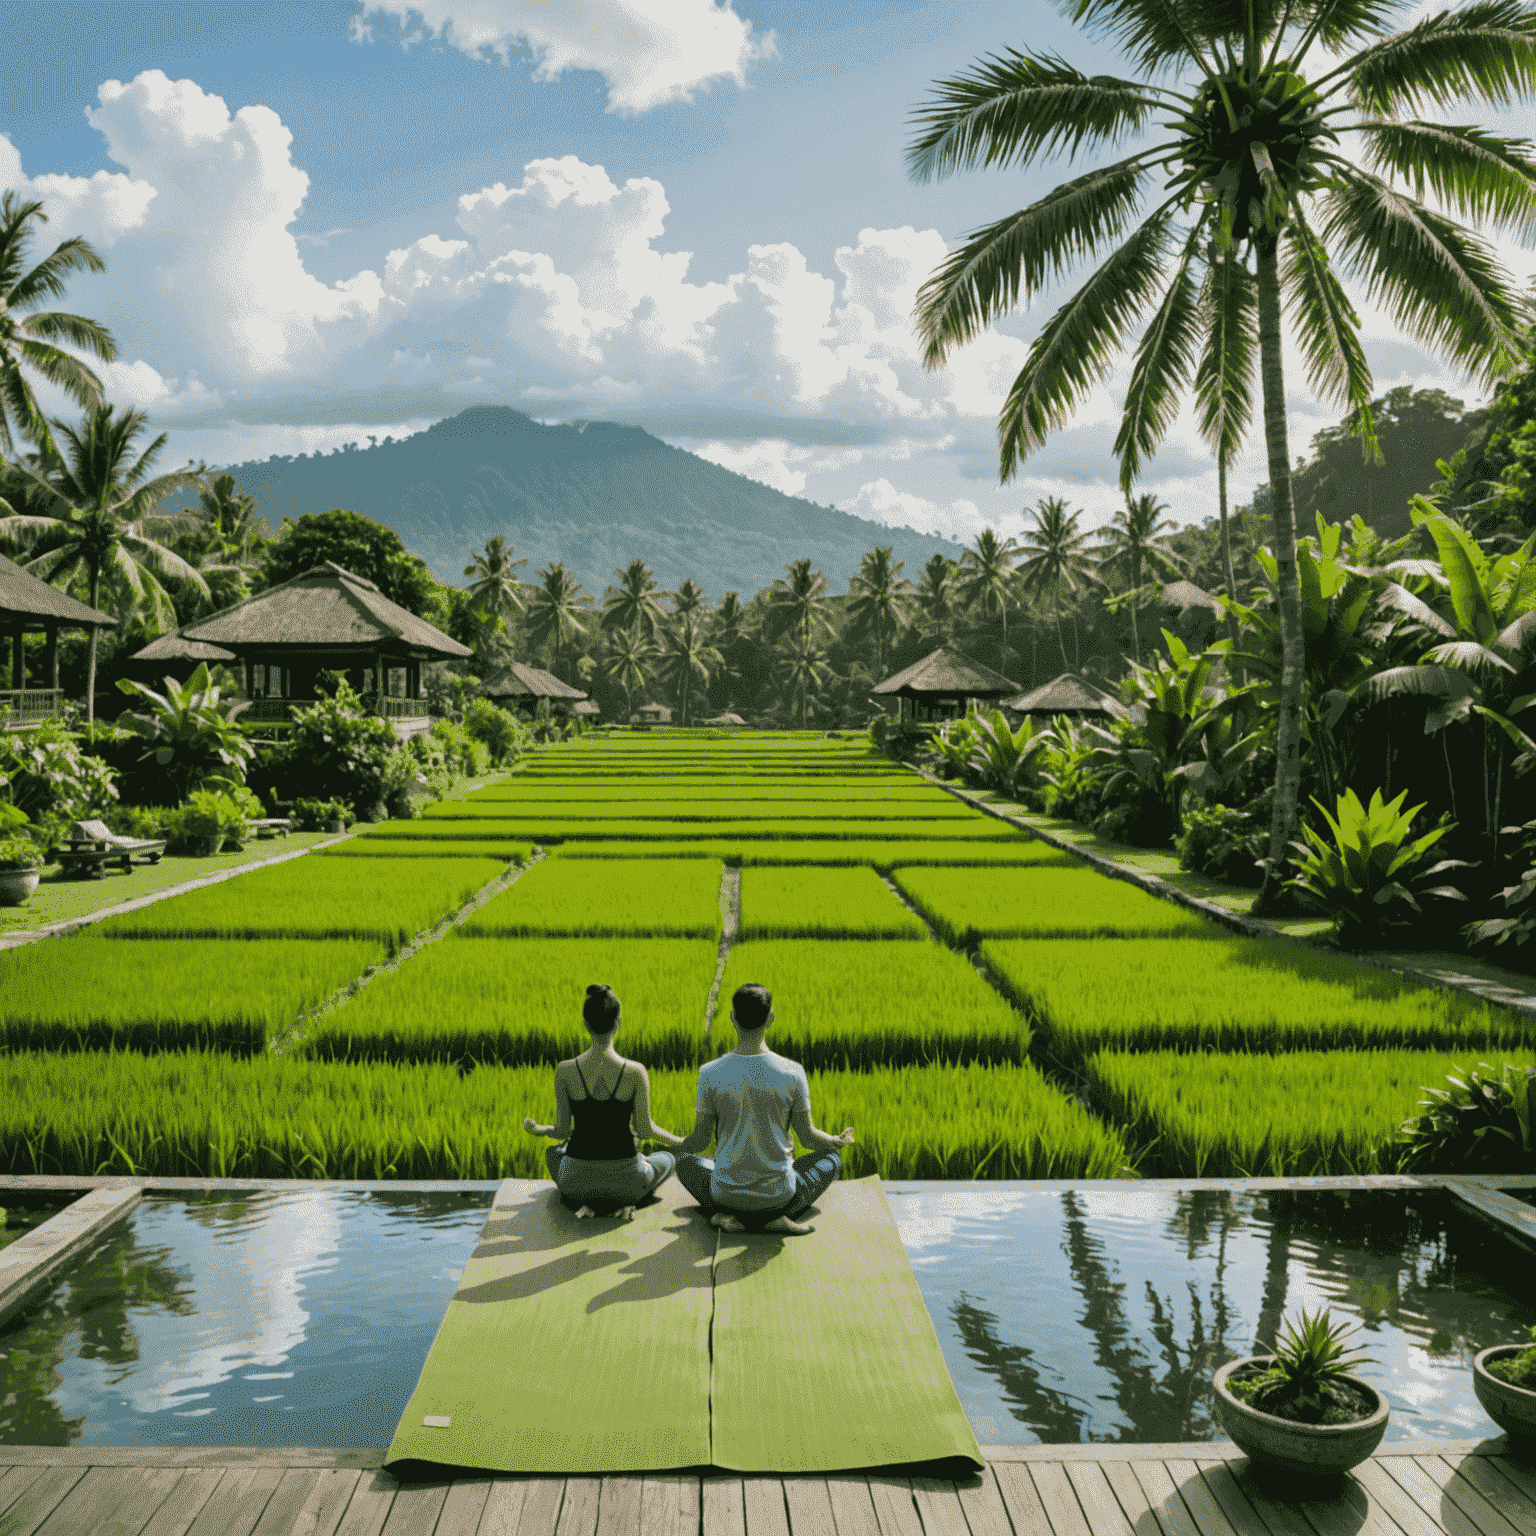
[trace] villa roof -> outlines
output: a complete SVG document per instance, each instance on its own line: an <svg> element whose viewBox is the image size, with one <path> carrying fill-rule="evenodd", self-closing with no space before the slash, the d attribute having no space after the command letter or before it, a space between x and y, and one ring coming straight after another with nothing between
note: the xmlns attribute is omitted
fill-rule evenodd
<svg viewBox="0 0 1536 1536"><path fill-rule="evenodd" d="M29 619L52 621L71 627L116 626L117 619L74 598L61 589L39 578L4 556L0 556L0 612Z"/></svg>
<svg viewBox="0 0 1536 1536"><path fill-rule="evenodd" d="M404 648L437 659L467 659L473 651L386 597L374 583L332 562L325 562L216 614L181 627L182 637L239 650L245 647L362 651L381 647Z"/></svg>
<svg viewBox="0 0 1536 1536"><path fill-rule="evenodd" d="M1182 609L1205 607L1219 614L1223 611L1220 601L1214 596L1190 581L1181 579L1164 585L1162 589L1162 600L1165 605Z"/></svg>
<svg viewBox="0 0 1536 1536"><path fill-rule="evenodd" d="M1045 713L1049 714L1098 713L1119 718L1126 714L1124 706L1074 674L1064 673L1040 687L1004 703L1004 708L1019 713Z"/></svg>
<svg viewBox="0 0 1536 1536"><path fill-rule="evenodd" d="M234 662L237 658L234 653L207 642L188 640L178 628L152 641L128 658L132 662Z"/></svg>
<svg viewBox="0 0 1536 1536"><path fill-rule="evenodd" d="M585 693L568 685L548 671L519 662L512 662L482 683L480 691L488 697L540 698L578 700L587 698Z"/></svg>
<svg viewBox="0 0 1536 1536"><path fill-rule="evenodd" d="M951 648L941 647L911 666L886 678L872 689L875 695L926 695L989 698L1012 693L1018 685L1001 674Z"/></svg>

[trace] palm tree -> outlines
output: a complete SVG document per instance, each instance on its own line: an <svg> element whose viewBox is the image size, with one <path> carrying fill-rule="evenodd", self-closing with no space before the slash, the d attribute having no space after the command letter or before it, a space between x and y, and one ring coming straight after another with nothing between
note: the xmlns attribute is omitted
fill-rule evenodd
<svg viewBox="0 0 1536 1536"><path fill-rule="evenodd" d="M859 636L874 629L876 641L876 678L884 676L884 638L887 627L894 628L906 619L911 603L911 583L899 576L905 562L892 560L893 547L885 546L866 553L862 560L860 571L850 582L851 597L847 609Z"/></svg>
<svg viewBox="0 0 1536 1536"><path fill-rule="evenodd" d="M619 629L608 636L608 660L610 672L624 690L626 705L625 718L627 724L633 713L633 691L645 684L648 666L653 657L651 647L635 631Z"/></svg>
<svg viewBox="0 0 1536 1536"><path fill-rule="evenodd" d="M558 666L563 648L586 629L577 615L591 604L591 599L562 562L554 562L539 572L540 586L534 593L529 605L528 636L535 646L550 644L555 665Z"/></svg>
<svg viewBox="0 0 1536 1536"><path fill-rule="evenodd" d="M942 641L949 641L957 593L958 565L956 561L940 553L934 553L926 563L915 596L919 607Z"/></svg>
<svg viewBox="0 0 1536 1536"><path fill-rule="evenodd" d="M1355 314L1329 257L1333 252L1388 309L1401 332L1490 381L1519 357L1524 300L1484 239L1413 195L1426 189L1455 215L1526 235L1536 217L1536 166L1522 141L1406 115L1472 95L1502 105L1536 87L1536 14L1515 0L1478 0L1383 36L1387 0L1292 0L1213 5L1200 0L1069 0L1073 17L1112 37L1144 76L1141 81L1086 75L1055 56L1010 50L937 87L937 96L918 113L908 168L919 181L983 165L1007 167L1063 150L1071 156L1143 134L1160 112L1172 117L1159 141L1066 182L1032 205L970 235L918 293L917 319L930 367L1076 265L1091 269L1087 280L1044 325L1007 397L998 426L1004 482L1111 370L1146 312L1116 446L1126 491L1172 422L1199 355L1233 393L1251 399L1254 353L1244 326L1213 326L1198 300L1213 248L1252 284L1285 661L1276 722L1277 762L1269 862L1261 906L1276 894L1297 820L1304 659L1281 339L1282 297L1291 311L1312 388L1350 407L1365 449L1373 452L1372 385ZM1302 76L1315 45L1345 61ZM1167 180L1149 212L1144 201L1160 171ZM1356 133L1360 149L1342 152L1339 135Z"/></svg>
<svg viewBox="0 0 1536 1536"><path fill-rule="evenodd" d="M635 558L622 570L614 571L619 580L617 588L610 591L605 597L601 622L605 630L611 632L617 629L627 630L650 642L654 642L666 619L666 615L660 604L667 595L643 560Z"/></svg>
<svg viewBox="0 0 1536 1536"><path fill-rule="evenodd" d="M1023 590L1031 593L1043 589L1051 594L1064 672L1069 669L1061 622L1061 596L1063 587L1075 594L1081 585L1101 582L1096 562L1086 551L1091 532L1078 527L1085 509L1069 513L1065 501L1058 497L1047 497L1040 502L1034 512L1034 526L1027 531L1020 547L1022 562L1017 569Z"/></svg>
<svg viewBox="0 0 1536 1536"><path fill-rule="evenodd" d="M789 579L777 579L770 591L764 633L769 643L775 643L787 633L794 633L805 646L810 646L817 630L829 630L827 584L821 572L811 570L811 560L804 557L785 566Z"/></svg>
<svg viewBox="0 0 1536 1536"><path fill-rule="evenodd" d="M707 608L705 592L691 578L686 578L673 595L673 615L674 620L690 616L702 617Z"/></svg>
<svg viewBox="0 0 1536 1536"><path fill-rule="evenodd" d="M808 721L808 699L828 678L830 670L825 663L824 656L813 640L798 632L786 640L781 650L779 664L779 674L782 682L798 700L798 712L801 729L806 728Z"/></svg>
<svg viewBox="0 0 1536 1536"><path fill-rule="evenodd" d="M474 578L466 589L473 603L488 615L488 631L494 631L497 621L505 619L510 613L524 611L521 583L514 572L528 563L527 557L513 559L514 547L499 535L488 538L482 552L473 553L463 575Z"/></svg>
<svg viewBox="0 0 1536 1536"><path fill-rule="evenodd" d="M995 609L1000 612L1002 620L1002 665L1007 666L1007 602L1014 584L1014 576L1011 568L1017 556L1017 546L1012 538L1000 541L991 528L984 528L974 547L962 550L960 565L965 574L960 579L958 589L960 597L969 604L980 606L984 615Z"/></svg>
<svg viewBox="0 0 1536 1536"><path fill-rule="evenodd" d="M95 321L61 312L29 313L47 298L62 297L67 272L77 269L105 271L104 261L85 238L66 239L31 270L24 272L29 220L48 221L41 202L22 202L13 191L0 196L0 444L8 453L14 449L9 416L24 436L41 444L48 430L22 369L26 367L65 390L83 409L99 404L102 382L86 364L51 343L60 339L110 362L117 356L111 333Z"/></svg>
<svg viewBox="0 0 1536 1536"><path fill-rule="evenodd" d="M187 581L208 597L208 583L195 567L147 535L145 523L156 506L173 491L196 480L192 471L173 471L150 480L145 477L168 438L162 433L131 463L134 441L146 426L146 414L131 409L116 417L111 404L90 408L79 430L57 419L51 425L64 446L64 459L52 451L44 453L45 474L21 464L17 467L45 498L48 514L0 516L0 538L29 552L22 564L35 576L64 585L79 572L86 576L89 606L99 607L104 574L121 583L137 605L147 604L152 622L161 629L173 627L177 617L160 579ZM87 680L87 718L93 720L98 628L90 629Z"/></svg>
<svg viewBox="0 0 1536 1536"><path fill-rule="evenodd" d="M255 555L262 540L256 499L253 494L241 491L235 477L227 472L211 477L205 476L200 480L198 498L208 552L220 563L238 565L250 561Z"/></svg>
<svg viewBox="0 0 1536 1536"><path fill-rule="evenodd" d="M711 617L715 636L721 650L729 649L744 638L747 618L747 609L742 603L738 591L723 592L720 604Z"/></svg>
<svg viewBox="0 0 1536 1536"><path fill-rule="evenodd" d="M1168 508L1148 493L1134 498L1127 497L1125 507L1114 514L1109 525L1099 530L1099 536L1106 549L1103 564L1106 569L1118 568L1127 583L1126 601L1131 613L1134 661L1141 662L1137 616L1141 601L1143 580L1178 572L1183 562L1163 536L1177 529L1176 523L1161 518Z"/></svg>
<svg viewBox="0 0 1536 1536"><path fill-rule="evenodd" d="M680 701L680 725L686 726L689 722L694 683L707 687L713 670L722 664L721 652L704 639L702 622L696 613L688 613L664 629L660 668L663 677Z"/></svg>

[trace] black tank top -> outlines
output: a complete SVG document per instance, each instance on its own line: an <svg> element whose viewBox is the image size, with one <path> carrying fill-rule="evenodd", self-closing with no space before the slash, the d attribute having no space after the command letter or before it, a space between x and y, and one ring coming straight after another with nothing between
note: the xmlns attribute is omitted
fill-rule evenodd
<svg viewBox="0 0 1536 1536"><path fill-rule="evenodd" d="M583 1100L570 1100L575 1129L567 1142L566 1156L585 1160L612 1160L633 1158L637 1151L631 1123L633 1100L619 1101L616 1096L624 1071L623 1066L611 1094L603 1099L594 1099L577 1062L576 1067L586 1095Z"/></svg>

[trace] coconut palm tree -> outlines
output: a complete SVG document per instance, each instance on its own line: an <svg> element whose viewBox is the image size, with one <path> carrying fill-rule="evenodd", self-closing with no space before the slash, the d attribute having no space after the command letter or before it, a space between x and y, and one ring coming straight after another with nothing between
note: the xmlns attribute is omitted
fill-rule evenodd
<svg viewBox="0 0 1536 1536"><path fill-rule="evenodd" d="M927 620L943 643L949 642L957 597L958 565L956 561L940 553L934 553L925 564L922 577L916 589L915 600Z"/></svg>
<svg viewBox="0 0 1536 1536"><path fill-rule="evenodd" d="M591 604L591 599L562 562L554 562L539 572L540 583L529 603L527 633L534 646L551 645L555 666L559 665L562 650L577 636L586 631L578 615Z"/></svg>
<svg viewBox="0 0 1536 1536"><path fill-rule="evenodd" d="M10 453L14 446L9 417L24 436L40 444L48 431L22 367L64 389L84 409L100 403L102 382L86 364L52 343L61 340L109 362L116 357L116 346L108 330L93 320L59 312L32 313L43 301L63 295L66 274L72 270L105 271L105 263L87 240L77 237L65 240L29 271L24 271L31 221L47 222L41 201L24 202L13 191L0 196L0 446Z"/></svg>
<svg viewBox="0 0 1536 1536"><path fill-rule="evenodd" d="M643 560L636 558L614 574L619 578L617 588L610 590L604 600L601 622L605 630L611 632L617 629L628 630L649 643L654 643L666 620L666 614L660 603L667 595Z"/></svg>
<svg viewBox="0 0 1536 1536"><path fill-rule="evenodd" d="M625 718L627 723L633 714L633 692L645 685L648 666L655 657L650 645L632 630L620 629L609 634L607 644L607 657L610 674L625 691Z"/></svg>
<svg viewBox="0 0 1536 1536"><path fill-rule="evenodd" d="M911 603L911 583L899 576L905 562L892 560L893 547L884 545L864 554L859 572L850 582L850 600L846 608L855 626L854 633L861 636L873 629L876 641L876 678L884 675L884 639L887 629L893 630L906 619Z"/></svg>
<svg viewBox="0 0 1536 1536"><path fill-rule="evenodd" d="M931 367L1079 263L1091 275L1042 327L1006 399L999 424L1000 472L1005 482L1110 372L1145 315L1116 446L1126 490L1173 421L1202 351L1232 391L1251 399L1255 356L1259 371L1286 661L1276 720L1277 767L1268 872L1261 905L1276 893L1297 819L1304 663L1282 351L1281 301L1288 307L1312 388L1350 408L1366 451L1374 451L1370 372L1334 258L1387 308L1400 332L1491 382L1519 357L1523 299L1489 244L1457 217L1527 235L1536 221L1536 166L1522 141L1410 115L1427 107L1437 117L1468 96L1504 105L1536 87L1536 13L1518 0L1475 0L1385 36L1393 0L1245 0L1065 0L1071 16L1113 39L1141 73L1140 81L1087 75L1053 55L1008 50L945 82L917 116L908 169L919 181L985 165L1005 168L1060 151L1073 158L1161 128L1153 143L1073 177L1030 206L971 234L929 279L918 295L917 320ZM1213 248L1251 281L1257 322L1256 354L1243 327L1213 327L1198 300ZM1451 216L1419 200L1426 188Z"/></svg>
<svg viewBox="0 0 1536 1536"><path fill-rule="evenodd" d="M686 578L673 595L673 611L672 616L674 620L690 616L702 618L707 611L706 595L701 587L691 578Z"/></svg>
<svg viewBox="0 0 1536 1536"><path fill-rule="evenodd" d="M1103 567L1107 570L1118 570L1126 583L1125 601L1131 613L1134 661L1141 662L1137 616L1142 601L1143 581L1177 573L1184 563L1163 536L1176 530L1177 525L1161 516L1169 509L1149 493L1133 498L1127 497L1125 506L1114 514L1110 524L1097 532L1105 548Z"/></svg>
<svg viewBox="0 0 1536 1536"><path fill-rule="evenodd" d="M770 592L764 630L765 637L772 645L788 632L797 635L805 646L810 646L817 631L830 629L827 584L822 572L811 570L811 560L804 557L785 566L789 578L776 579Z"/></svg>
<svg viewBox="0 0 1536 1536"><path fill-rule="evenodd" d="M144 412L128 410L117 416L110 404L89 409L79 429L54 419L51 444L63 442L63 458L46 451L40 461L50 466L45 473L24 464L16 466L35 487L46 514L0 516L0 539L29 553L20 563L35 576L63 585L79 573L85 576L90 607L99 606L104 575L120 583L137 607L147 606L151 622L161 630L175 626L176 612L160 580L187 581L208 597L208 582L194 566L149 536L144 525L156 506L171 492L196 480L192 471L173 471L148 480L149 470L168 438L162 433L133 461L133 444L148 422ZM87 674L87 718L93 720L98 628L90 629Z"/></svg>
<svg viewBox="0 0 1536 1536"><path fill-rule="evenodd" d="M825 683L830 675L830 668L826 665L823 653L811 638L796 632L786 639L780 650L778 668L780 681L798 701L799 722L802 730L808 725L808 698Z"/></svg>
<svg viewBox="0 0 1536 1536"><path fill-rule="evenodd" d="M489 629L494 630L497 621L506 619L511 613L524 611L521 583L514 572L529 563L526 557L513 559L514 547L499 535L487 539L483 551L471 554L470 563L464 569L464 576L475 578L465 587L473 603L489 616Z"/></svg>
<svg viewBox="0 0 1536 1536"><path fill-rule="evenodd" d="M705 639L700 615L690 612L668 624L664 631L659 670L679 701L680 725L688 726L695 686L706 687L714 670L722 664L721 652Z"/></svg>
<svg viewBox="0 0 1536 1536"><path fill-rule="evenodd" d="M996 610L1002 617L1002 666L1006 667L1008 654L1007 635L1007 602L1013 591L1015 580L1012 567L1017 557L1017 545L1013 539L999 540L991 528L985 528L977 539L975 548L964 548L960 559L961 575L958 585L959 596L968 604L979 607L984 615Z"/></svg>
<svg viewBox="0 0 1536 1536"><path fill-rule="evenodd" d="M1063 498L1049 497L1042 500L1033 513L1034 523L1020 543L1021 564L1016 569L1025 592L1047 591L1052 596L1054 616L1064 671L1069 670L1061 622L1061 599L1063 587L1074 594L1085 585L1102 582L1097 562L1086 550L1092 532L1079 528L1084 509L1069 513Z"/></svg>

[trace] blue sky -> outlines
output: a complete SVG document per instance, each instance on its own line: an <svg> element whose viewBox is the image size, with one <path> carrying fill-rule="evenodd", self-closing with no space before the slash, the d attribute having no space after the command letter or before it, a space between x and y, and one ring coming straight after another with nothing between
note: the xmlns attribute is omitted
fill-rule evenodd
<svg viewBox="0 0 1536 1536"><path fill-rule="evenodd" d="M1112 49L1079 33L1050 6L977 0L731 0L425 0L422 9L352 0L207 5L195 0L10 0L0 76L0 181L44 200L46 242L86 233L107 258L107 273L73 280L66 305L111 325L122 355L105 373L111 399L142 407L170 438L165 460L222 463L414 430L474 402L508 403L543 419L606 418L644 425L672 442L785 489L874 518L970 537L987 522L1014 533L1041 495L1062 494L1101 521L1119 501L1111 442L1127 371L1121 369L1010 486L996 484L995 413L1035 328L1066 293L1051 294L932 374L919 368L909 318L914 288L966 231L1042 194L1063 175L1057 163L915 187L901 164L909 114L935 80L1006 44L1055 51L1092 72L1124 70ZM1144 477L1182 522L1215 511L1215 470L1185 420ZM1404 382L1475 393L1365 307L1366 339L1380 389ZM1296 366L1290 376L1293 452L1340 413L1310 396ZM1257 441L1232 477L1239 497L1265 475ZM1526 109L1497 120L1508 132L1531 132ZM1522 277L1534 270L1528 252L1500 246Z"/></svg>

